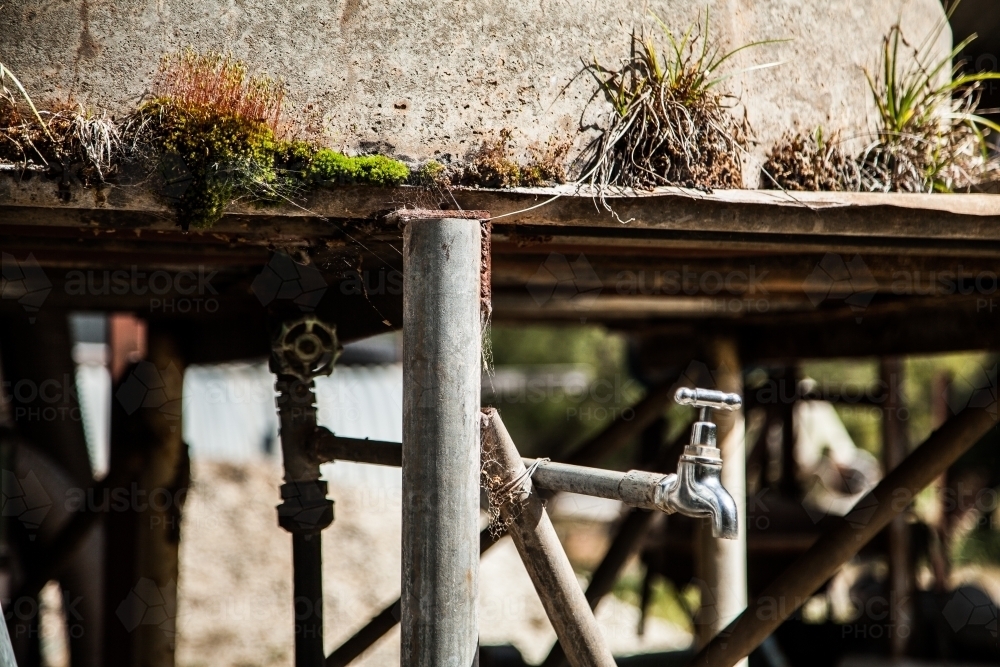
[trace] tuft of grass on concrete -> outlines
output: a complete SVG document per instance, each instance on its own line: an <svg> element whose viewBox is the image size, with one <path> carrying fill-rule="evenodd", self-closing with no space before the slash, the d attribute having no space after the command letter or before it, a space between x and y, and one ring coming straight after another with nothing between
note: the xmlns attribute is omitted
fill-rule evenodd
<svg viewBox="0 0 1000 667"><path fill-rule="evenodd" d="M739 52L772 41L750 43L726 52L709 34L709 16L706 10L704 25L695 22L681 35L676 34L654 15L660 27L659 32L632 34L630 51L620 68L607 68L595 60L589 69L612 108L607 124L592 150L592 157L585 169L592 184L604 192L608 187L645 189L667 185L706 189L743 187L742 159L749 147L750 126L746 119L733 113L737 100L721 91L720 84L738 72L722 74L722 67ZM773 66L779 63L769 63L751 69Z"/></svg>
<svg viewBox="0 0 1000 667"><path fill-rule="evenodd" d="M797 191L826 191L857 190L860 186L860 170L853 157L840 148L839 138L836 133L829 137L824 136L822 128L817 128L812 134L788 133L772 148L762 169L761 186L765 189L772 188Z"/></svg>
<svg viewBox="0 0 1000 667"><path fill-rule="evenodd" d="M954 59L977 37L974 33L942 58L935 59L931 50L946 20L918 48L911 47L897 24L883 40L879 73L866 72L869 87L878 111L878 125L875 138L858 159L862 175L861 189L870 191L933 192L949 192L970 187L983 180L987 173L996 170L996 162L990 159L986 135L989 131L1000 132L1000 126L977 114L983 81L1000 79L1000 72L963 73L966 63ZM949 18L956 7L956 3L948 11Z"/></svg>
<svg viewBox="0 0 1000 667"><path fill-rule="evenodd" d="M786 135L772 150L764 170L763 187L777 187L789 190L844 190L878 192L949 192L969 190L995 177L1000 167L992 154L986 135L1000 131L1000 125L978 114L983 82L1000 79L1000 73L988 72L966 73L967 63L955 59L977 36L973 33L943 57L935 56L933 50L957 3L952 4L943 20L917 48L906 39L899 25L894 25L883 39L878 70L866 72L869 90L878 113L872 138L859 154L848 157L837 148L837 140L823 141L822 135Z"/></svg>

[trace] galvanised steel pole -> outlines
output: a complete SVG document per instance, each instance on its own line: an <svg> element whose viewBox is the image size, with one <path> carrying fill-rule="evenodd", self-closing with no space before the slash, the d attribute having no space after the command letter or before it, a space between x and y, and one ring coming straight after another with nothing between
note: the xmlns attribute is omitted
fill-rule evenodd
<svg viewBox="0 0 1000 667"><path fill-rule="evenodd" d="M5 622L0 622L0 667L17 667L17 666L10 638ZM0 615L2 615L2 609L0 609Z"/></svg>
<svg viewBox="0 0 1000 667"><path fill-rule="evenodd" d="M424 217L408 217L404 231L403 400L402 486L403 490L401 631L401 667L467 667L478 664L479 479L480 475L479 419L481 363L481 317L480 313L481 223L475 219L431 217L433 212Z"/></svg>

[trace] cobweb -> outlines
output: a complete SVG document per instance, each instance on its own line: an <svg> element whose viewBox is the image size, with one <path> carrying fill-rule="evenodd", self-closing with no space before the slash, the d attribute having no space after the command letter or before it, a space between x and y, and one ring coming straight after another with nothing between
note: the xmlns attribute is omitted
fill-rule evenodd
<svg viewBox="0 0 1000 667"><path fill-rule="evenodd" d="M483 438L481 457L481 484L486 493L490 536L496 542L520 516L532 491L529 480L539 465L551 459L545 458L536 460L525 470L513 479L508 479L507 473L496 454L496 446L492 438Z"/></svg>

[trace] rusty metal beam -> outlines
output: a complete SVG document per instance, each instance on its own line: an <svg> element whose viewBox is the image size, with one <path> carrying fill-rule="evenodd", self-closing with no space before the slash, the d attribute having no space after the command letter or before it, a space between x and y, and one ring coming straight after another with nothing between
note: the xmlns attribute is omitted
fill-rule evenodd
<svg viewBox="0 0 1000 667"><path fill-rule="evenodd" d="M521 236L565 234L566 230L587 231L589 238L665 245L700 244L707 248L722 242L760 249L814 248L821 251L852 248L857 252L927 250L1000 255L1000 208L994 196L975 194L935 195L888 193L789 193L747 190L719 191L710 194L678 188L657 188L648 192L615 192L606 197L617 218L594 205L594 190L569 185L555 188L489 190L457 188L450 193L461 210L489 210L495 219ZM57 227L174 232L178 228L169 206L150 189L107 187L75 190L61 197L56 181L40 177L25 179L4 176L0 178L0 223ZM396 209L400 201L414 200L413 188L378 188L359 186L342 186L313 192L299 207L257 207L250 203L234 205L212 230L191 233L200 236L232 235L263 246L278 239L290 245L311 238L329 236L338 228L378 220L386 212ZM388 232L398 234L393 224L380 224L361 232L367 239ZM617 221L632 218L628 226Z"/></svg>
<svg viewBox="0 0 1000 667"><path fill-rule="evenodd" d="M639 548L648 529L657 515L652 510L632 509L621 524L615 537L601 562L593 573L585 593L586 599L591 609L595 609L600 600L611 591L620 572L628 560ZM566 657L560 643L556 642L543 662L541 667L561 667L566 664Z"/></svg>
<svg viewBox="0 0 1000 667"><path fill-rule="evenodd" d="M895 618L898 626L889 638L890 656L893 660L900 660L906 655L912 630L913 610L911 595L916 580L910 557L910 533L905 516L897 515L890 523L886 531L889 574L887 580L890 599L896 601ZM882 448L882 461L885 472L893 470L906 456L908 446L905 420L900 418L900 410L905 409L902 393L905 369L903 361L899 356L881 358L880 366L880 383L887 388L885 405L881 406Z"/></svg>

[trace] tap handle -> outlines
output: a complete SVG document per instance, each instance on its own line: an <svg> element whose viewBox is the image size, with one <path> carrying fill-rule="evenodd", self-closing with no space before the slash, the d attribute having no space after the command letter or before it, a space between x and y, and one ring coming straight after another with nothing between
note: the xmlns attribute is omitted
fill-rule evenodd
<svg viewBox="0 0 1000 667"><path fill-rule="evenodd" d="M682 387L675 393L675 399L678 404L729 411L734 411L740 409L742 405L742 398L737 394L701 388L690 388Z"/></svg>

